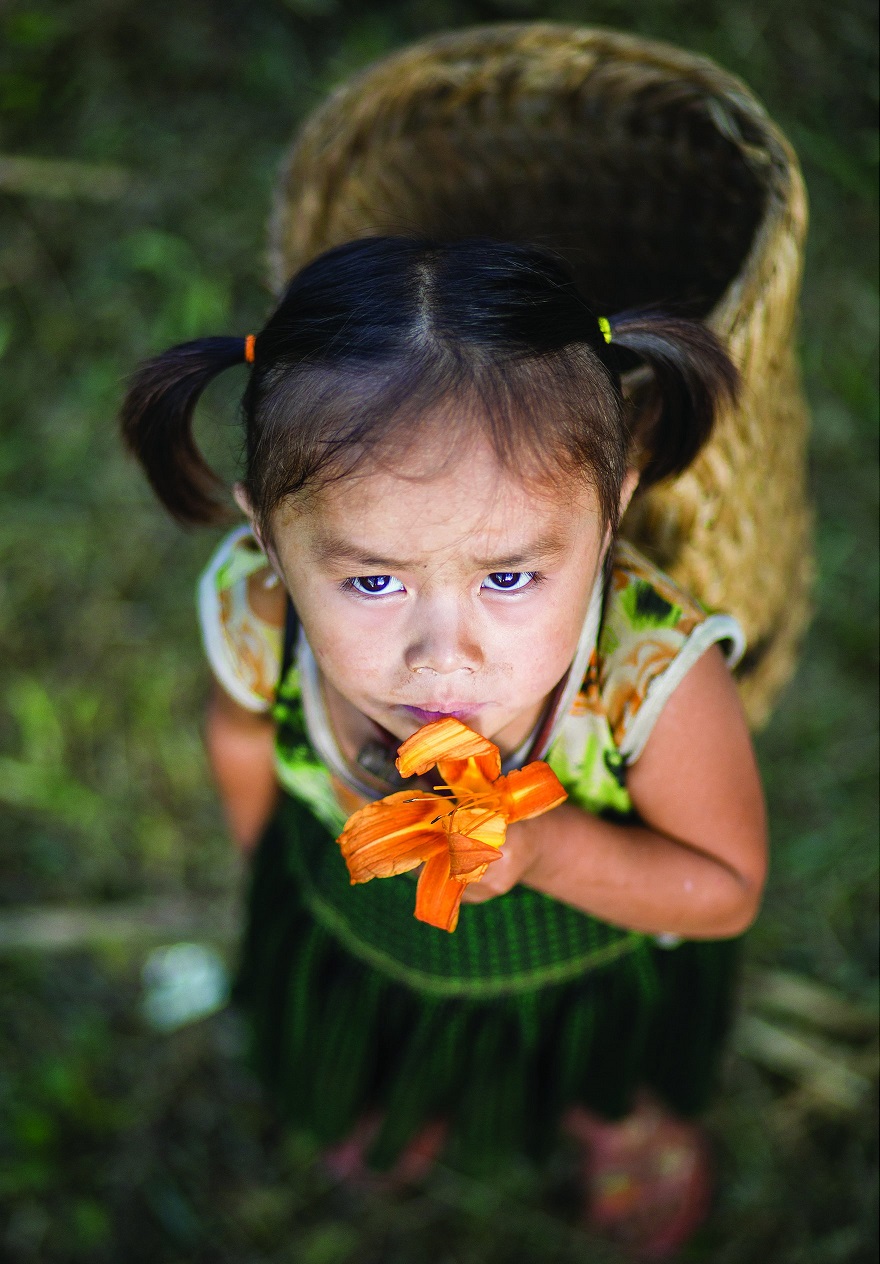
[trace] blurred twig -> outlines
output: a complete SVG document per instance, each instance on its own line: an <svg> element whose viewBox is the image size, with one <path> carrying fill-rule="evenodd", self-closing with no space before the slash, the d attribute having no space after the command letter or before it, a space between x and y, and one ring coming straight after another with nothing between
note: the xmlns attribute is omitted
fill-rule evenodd
<svg viewBox="0 0 880 1264"><path fill-rule="evenodd" d="M856 1112L864 1103L871 1089L872 1078L852 1066L853 1060L839 1047L814 1035L808 1036L798 1033L753 1014L747 1014L738 1026L736 1045L738 1052L768 1070L789 1079L802 1088L818 1107L846 1113Z"/></svg>
<svg viewBox="0 0 880 1264"><path fill-rule="evenodd" d="M851 1001L826 985L800 975L780 970L767 970L753 976L748 992L750 1002L755 1007L793 1019L833 1035L856 1040L876 1035L878 1026L878 1013L876 1007Z"/></svg>
<svg viewBox="0 0 880 1264"><path fill-rule="evenodd" d="M0 913L0 954L30 951L49 953L93 948L105 944L125 944L136 946L159 939L202 938L224 941L232 940L236 932L237 910L230 901L199 902L181 899L164 899L145 903L121 903L105 906L35 907Z"/></svg>
<svg viewBox="0 0 880 1264"><path fill-rule="evenodd" d="M878 1015L876 1007L851 1001L828 986L791 972L769 970L754 974L746 988L746 1009L738 1024L734 1042L738 1053L793 1086L784 1101L790 1112L799 1116L815 1110L828 1114L853 1114L864 1106L880 1069L878 1046Z"/></svg>

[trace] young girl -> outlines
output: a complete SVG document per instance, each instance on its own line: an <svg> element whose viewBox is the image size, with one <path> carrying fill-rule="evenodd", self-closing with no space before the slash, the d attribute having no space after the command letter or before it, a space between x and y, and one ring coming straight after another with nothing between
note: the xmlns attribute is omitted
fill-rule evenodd
<svg viewBox="0 0 880 1264"><path fill-rule="evenodd" d="M507 1153L546 1154L563 1128L581 1144L592 1219L648 1258L663 1258L690 1233L706 1206L706 1147L691 1117L706 1104L728 1015L735 938L755 919L765 875L765 812L750 739L729 670L745 648L735 620L702 610L615 532L633 491L686 468L708 436L719 401L736 395L737 374L716 339L698 323L652 314L594 315L561 260L540 248L479 240L448 243L389 237L363 239L331 250L300 271L257 336L200 339L146 362L134 379L122 412L125 435L165 507L186 524L217 519L216 480L194 447L190 420L201 390L223 369L245 363L246 472L234 495L249 523L225 538L203 577L198 598L206 649L218 682L208 714L207 745L233 836L254 853L250 911L236 996L250 1018L255 1059L290 1121L315 1133L341 1172L363 1155L372 1167L411 1171L419 1153L480 1170ZM466 890L454 934L413 919L415 873L352 886L336 840L353 811L402 787L393 762L399 744L427 723L452 715L499 746L505 771L545 758L568 790L568 801L541 817L511 825L500 859ZM657 406L637 419L625 407L620 372L641 363L654 372Z"/></svg>

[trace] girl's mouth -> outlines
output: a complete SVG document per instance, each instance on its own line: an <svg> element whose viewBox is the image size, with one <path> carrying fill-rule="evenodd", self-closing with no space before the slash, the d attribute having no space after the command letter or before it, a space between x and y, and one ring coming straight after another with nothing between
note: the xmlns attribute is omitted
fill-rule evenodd
<svg viewBox="0 0 880 1264"><path fill-rule="evenodd" d="M479 707L459 708L453 708L441 710L430 710L412 706L402 706L401 710L416 719L421 724L427 724L437 720L451 717L466 723L478 713Z"/></svg>

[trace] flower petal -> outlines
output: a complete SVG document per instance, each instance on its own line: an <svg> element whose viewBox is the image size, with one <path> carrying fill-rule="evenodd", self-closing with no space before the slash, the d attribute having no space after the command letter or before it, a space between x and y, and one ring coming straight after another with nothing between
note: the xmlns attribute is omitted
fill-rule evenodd
<svg viewBox="0 0 880 1264"><path fill-rule="evenodd" d="M567 793L550 767L544 761L536 761L521 769L512 771L496 783L496 788L502 793L505 812L509 822L528 819L549 811L566 800Z"/></svg>
<svg viewBox="0 0 880 1264"><path fill-rule="evenodd" d="M480 869L480 878L490 863L501 858L501 851L499 847L486 844L464 834L451 833L448 837L450 875L457 878L463 878L467 875L469 881L475 880L469 876L476 870Z"/></svg>
<svg viewBox="0 0 880 1264"><path fill-rule="evenodd" d="M405 833L409 829L418 828L429 822L443 809L446 802L441 796L418 790L403 790L362 807L350 816L338 841L343 848L354 837L370 840L395 832Z"/></svg>
<svg viewBox="0 0 880 1264"><path fill-rule="evenodd" d="M410 835L404 844L398 839L391 841L380 839L370 843L344 856L352 884L366 882L374 878L392 877L411 870L439 853L448 853L445 831L439 828Z"/></svg>
<svg viewBox="0 0 880 1264"><path fill-rule="evenodd" d="M450 876L450 860L448 850L444 847L443 852L431 858L425 864L417 884L415 918L452 933L455 929L458 921L460 902L467 882Z"/></svg>
<svg viewBox="0 0 880 1264"><path fill-rule="evenodd" d="M441 823L433 823L439 812L446 811L446 801L436 796L416 791L402 791L362 808L351 817L337 840L353 882L364 882L373 877L387 877L410 870L445 847L445 833Z"/></svg>
<svg viewBox="0 0 880 1264"><path fill-rule="evenodd" d="M473 758L481 772L489 781L494 781L500 774L500 758L497 746L471 729L460 721L451 716L426 724L400 746L396 763L401 776L421 775L442 760L465 761Z"/></svg>

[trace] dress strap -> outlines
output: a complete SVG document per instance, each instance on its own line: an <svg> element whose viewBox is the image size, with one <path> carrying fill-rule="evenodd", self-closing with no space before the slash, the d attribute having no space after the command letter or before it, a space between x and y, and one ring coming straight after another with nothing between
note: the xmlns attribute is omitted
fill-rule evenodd
<svg viewBox="0 0 880 1264"><path fill-rule="evenodd" d="M288 595L286 602L284 627L280 668L278 683L279 688L286 677L295 658L299 631L299 621L292 601Z"/></svg>

